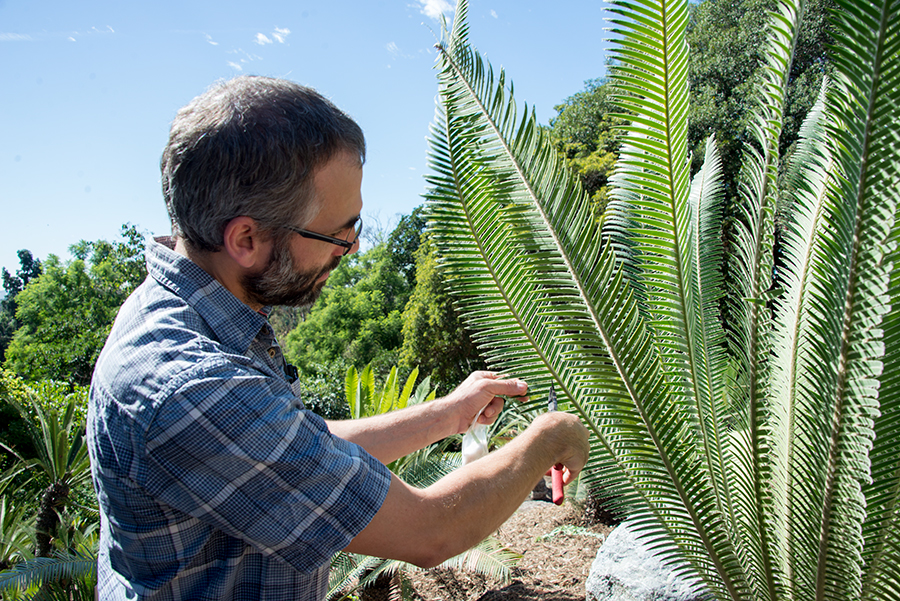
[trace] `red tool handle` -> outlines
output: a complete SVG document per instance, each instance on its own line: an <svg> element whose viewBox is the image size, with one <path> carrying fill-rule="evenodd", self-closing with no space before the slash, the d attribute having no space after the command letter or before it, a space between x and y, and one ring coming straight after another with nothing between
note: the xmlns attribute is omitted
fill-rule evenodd
<svg viewBox="0 0 900 601"><path fill-rule="evenodd" d="M552 489L552 500L554 504L561 505L564 500L564 496L563 477L562 464L557 464L551 469Z"/></svg>

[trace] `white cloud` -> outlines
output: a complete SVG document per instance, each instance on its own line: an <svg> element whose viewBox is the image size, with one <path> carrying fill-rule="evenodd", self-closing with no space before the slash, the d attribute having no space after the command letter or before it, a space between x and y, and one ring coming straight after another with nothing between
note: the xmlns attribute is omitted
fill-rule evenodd
<svg viewBox="0 0 900 601"><path fill-rule="evenodd" d="M262 33L258 33L256 36L255 43L262 45L271 44L272 40Z"/></svg>
<svg viewBox="0 0 900 601"><path fill-rule="evenodd" d="M33 38L29 34L7 33L0 32L0 41L33 41Z"/></svg>
<svg viewBox="0 0 900 601"><path fill-rule="evenodd" d="M76 42L76 39L73 37L71 36L67 38L67 40L72 42Z"/></svg>
<svg viewBox="0 0 900 601"><path fill-rule="evenodd" d="M277 26L272 34L273 38L280 43L284 43L287 36L291 33L289 29L285 28L277 28Z"/></svg>
<svg viewBox="0 0 900 601"><path fill-rule="evenodd" d="M498 18L498 15L496 11L492 9L490 12L491 16L496 19Z"/></svg>
<svg viewBox="0 0 900 601"><path fill-rule="evenodd" d="M400 52L399 48L395 42L390 42L385 46L389 53L390 53L394 56L399 56Z"/></svg>
<svg viewBox="0 0 900 601"><path fill-rule="evenodd" d="M238 63L233 62L229 61L227 64L234 69L238 71L243 71L243 66Z"/></svg>
<svg viewBox="0 0 900 601"><path fill-rule="evenodd" d="M211 45L216 46L218 45L218 42L214 41L211 35L207 34L204 34L205 36L206 41Z"/></svg>
<svg viewBox="0 0 900 601"><path fill-rule="evenodd" d="M449 13L454 10L454 4L452 4L446 0L419 0L421 7L421 12L430 18L435 19L439 19L442 14Z"/></svg>

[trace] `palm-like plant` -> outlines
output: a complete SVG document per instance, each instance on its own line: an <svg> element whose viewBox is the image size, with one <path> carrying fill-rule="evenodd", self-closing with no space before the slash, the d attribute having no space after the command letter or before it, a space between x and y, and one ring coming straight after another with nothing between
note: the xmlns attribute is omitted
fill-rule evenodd
<svg viewBox="0 0 900 601"><path fill-rule="evenodd" d="M4 599L12 600L71 601L89 601L95 599L97 557L94 549L81 548L74 550L57 551L50 557L36 557L18 564L14 568L0 572L0 589Z"/></svg>
<svg viewBox="0 0 900 601"><path fill-rule="evenodd" d="M62 412L55 408L45 408L39 399L39 395L50 396L55 394L52 384L44 383L33 390L29 389L24 404L11 397L6 400L18 410L26 424L38 457L19 457L19 461L3 477L7 479L26 472L33 478L42 477L50 482L42 491L35 523L37 547L36 556L49 557L60 521L60 513L69 503L72 489L89 481L91 476L88 452L84 437L83 427L77 424L77 394L71 394L64 398ZM18 456L15 450L0 443L5 448Z"/></svg>
<svg viewBox="0 0 900 601"><path fill-rule="evenodd" d="M0 571L5 570L15 564L33 557L34 542L32 537L33 529L31 522L26 515L26 507L21 506L17 507L13 506L5 494L7 486L6 484L0 484Z"/></svg>
<svg viewBox="0 0 900 601"><path fill-rule="evenodd" d="M439 46L439 102L431 139L430 220L446 275L490 364L528 379L535 404L554 386L565 409L579 414L593 434L589 477L616 494L617 502L678 570L698 580L714 597L724 599L900 599L900 530L897 511L900 498L900 270L894 270L900 233L894 223L900 184L898 126L900 119L900 2L838 0L832 58L837 71L807 123L803 145L784 188L778 189L778 140L794 42L804 8L802 0L782 0L770 17L768 61L746 150L734 238L725 254L719 162L711 139L703 168L690 180L687 141L687 1L612 0L615 62L611 74L622 115L629 123L602 226L592 219L589 203L531 114L520 117L502 71L497 77L467 42L466 0L459 1L452 31ZM773 253L776 206L790 206L781 234L784 259L776 271ZM723 325L720 308L725 302L731 320Z"/></svg>

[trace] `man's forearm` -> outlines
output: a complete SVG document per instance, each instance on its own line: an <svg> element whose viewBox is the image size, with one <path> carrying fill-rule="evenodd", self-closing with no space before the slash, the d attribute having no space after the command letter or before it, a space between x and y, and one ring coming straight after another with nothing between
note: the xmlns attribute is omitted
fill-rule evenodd
<svg viewBox="0 0 900 601"><path fill-rule="evenodd" d="M443 398L385 414L355 420L327 421L328 427L334 435L359 445L376 458L386 464L444 438L456 433L454 429L456 424L448 417L449 408Z"/></svg>

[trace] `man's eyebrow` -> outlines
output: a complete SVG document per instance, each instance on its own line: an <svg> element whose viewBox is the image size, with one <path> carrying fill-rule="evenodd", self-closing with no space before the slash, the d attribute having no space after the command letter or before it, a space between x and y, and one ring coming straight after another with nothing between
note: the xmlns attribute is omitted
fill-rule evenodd
<svg viewBox="0 0 900 601"><path fill-rule="evenodd" d="M339 232L349 228L356 224L360 219L360 214L355 215L357 216L351 218L343 225L335 232Z"/></svg>

